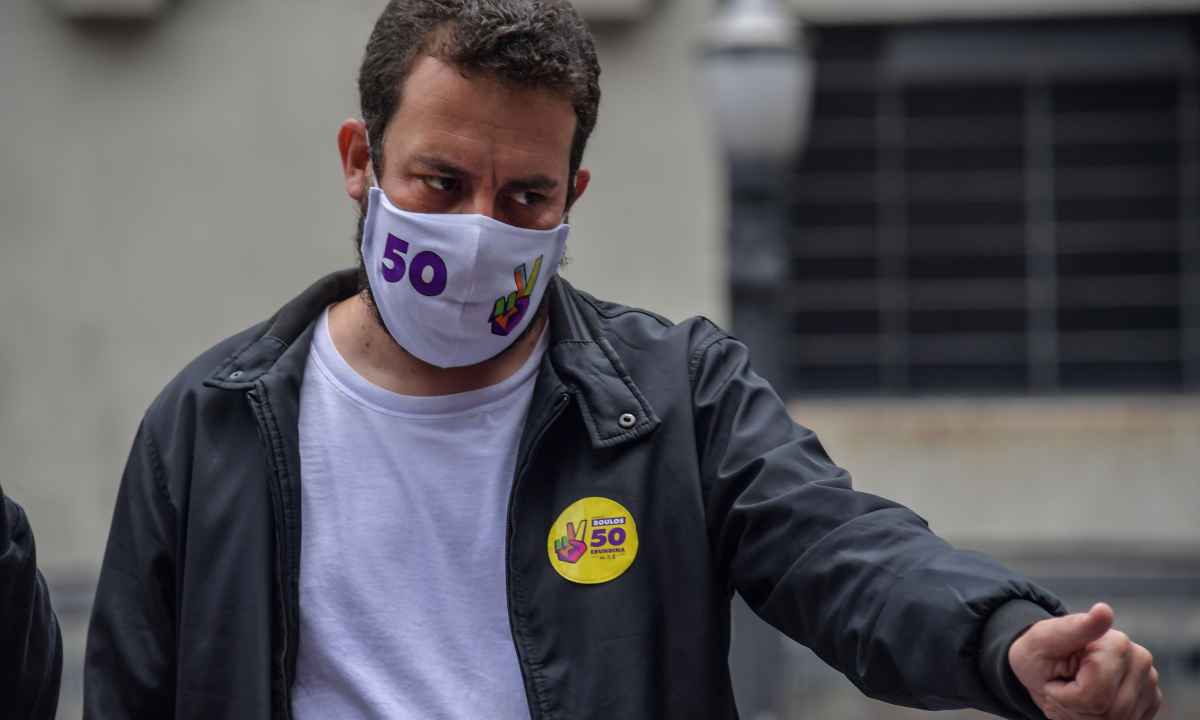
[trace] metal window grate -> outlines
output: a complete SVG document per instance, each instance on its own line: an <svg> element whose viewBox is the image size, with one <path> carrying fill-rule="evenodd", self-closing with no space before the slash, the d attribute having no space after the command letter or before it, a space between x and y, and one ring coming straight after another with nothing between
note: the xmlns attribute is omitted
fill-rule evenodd
<svg viewBox="0 0 1200 720"><path fill-rule="evenodd" d="M914 393L952 391L1038 392L1133 389L1174 390L1200 387L1200 273L1197 237L1200 202L1200 109L1190 21L1169 19L818 29L817 94L810 142L788 189L790 261L784 307L791 333L785 352L789 385L798 392L860 391Z"/></svg>

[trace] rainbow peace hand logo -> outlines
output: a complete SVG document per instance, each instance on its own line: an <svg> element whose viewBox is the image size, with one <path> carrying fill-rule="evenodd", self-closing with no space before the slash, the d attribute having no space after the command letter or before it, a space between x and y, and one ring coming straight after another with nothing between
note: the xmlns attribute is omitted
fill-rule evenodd
<svg viewBox="0 0 1200 720"><path fill-rule="evenodd" d="M566 525L567 535L558 537L554 542L555 553L560 561L575 564L584 554L587 550L587 544L582 538L585 534L588 521L585 519L578 524L579 529L578 538L575 524L568 522Z"/></svg>
<svg viewBox="0 0 1200 720"><path fill-rule="evenodd" d="M514 269L514 278L515 290L497 299L490 316L491 332L499 336L507 336L518 326L528 311L532 295L537 283L542 265L543 256L538 256L533 263L532 271L527 273L525 263Z"/></svg>

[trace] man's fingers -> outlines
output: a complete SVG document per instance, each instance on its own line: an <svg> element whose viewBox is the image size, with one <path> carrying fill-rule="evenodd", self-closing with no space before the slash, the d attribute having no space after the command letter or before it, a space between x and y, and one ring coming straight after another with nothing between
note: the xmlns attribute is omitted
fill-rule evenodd
<svg viewBox="0 0 1200 720"><path fill-rule="evenodd" d="M1097 700L1093 692L1086 690L1076 681L1065 681L1058 680L1049 682L1044 688L1052 708L1059 708L1064 717L1081 713L1096 715L1104 712L1107 708L1108 703ZM1066 713L1069 707L1071 713Z"/></svg>
<svg viewBox="0 0 1200 720"><path fill-rule="evenodd" d="M1122 718L1128 717L1132 720L1141 720L1158 701L1157 671L1154 667L1152 654L1144 647L1132 642L1129 654L1129 669L1113 709L1113 717Z"/></svg>
<svg viewBox="0 0 1200 720"><path fill-rule="evenodd" d="M1149 707L1149 701L1153 696L1149 686L1149 674L1152 664L1149 659L1149 653L1139 646L1134 646L1131 656L1128 671L1105 717L1117 720L1139 720Z"/></svg>
<svg viewBox="0 0 1200 720"><path fill-rule="evenodd" d="M1049 720L1084 720L1084 716L1066 709L1048 697L1046 697L1043 703L1037 703Z"/></svg>
<svg viewBox="0 0 1200 720"><path fill-rule="evenodd" d="M1161 692L1155 688L1152 692L1146 692L1140 701L1134 714L1130 716L1134 720L1152 720L1157 714L1161 706Z"/></svg>
<svg viewBox="0 0 1200 720"><path fill-rule="evenodd" d="M1153 657L1147 649L1139 645L1134 645L1130 676L1137 679L1139 696L1137 703L1137 708L1132 716L1136 720L1144 720L1154 717L1161 706L1162 696L1158 683L1158 672L1153 663Z"/></svg>
<svg viewBox="0 0 1200 720"><path fill-rule="evenodd" d="M1103 603L1098 603L1087 613L1076 614L1045 621L1036 625L1030 630L1031 634L1037 631L1037 646L1043 655L1051 657L1064 657L1083 650L1088 644L1101 638L1112 628L1114 617L1111 607Z"/></svg>
<svg viewBox="0 0 1200 720"><path fill-rule="evenodd" d="M1066 679L1073 678L1078 672L1081 654L1079 653L1073 653L1067 657L1059 658L1054 664L1053 672L1055 678Z"/></svg>
<svg viewBox="0 0 1200 720"><path fill-rule="evenodd" d="M1113 631L1106 634L1082 660L1073 680L1055 680L1046 684L1045 689L1048 696L1058 704L1074 712L1086 714L1106 714L1120 701L1127 701L1119 695L1130 672L1134 645L1123 632ZM1128 717L1134 707L1130 704L1124 717Z"/></svg>
<svg viewBox="0 0 1200 720"><path fill-rule="evenodd" d="M1161 708L1162 700L1162 693L1156 686L1145 692L1139 701L1136 712L1131 717L1135 720L1152 720L1157 714Z"/></svg>
<svg viewBox="0 0 1200 720"><path fill-rule="evenodd" d="M1044 685L1039 703L1052 720L1079 720L1086 718L1109 720L1151 720L1161 708L1162 696L1158 684L1158 672L1153 664L1153 657L1147 649L1130 641L1124 633L1112 630L1099 639L1088 643L1080 656L1079 667L1073 678L1052 680Z"/></svg>
<svg viewBox="0 0 1200 720"><path fill-rule="evenodd" d="M1164 700L1163 694L1160 688L1155 687L1154 700L1149 710L1144 714L1140 720L1152 720L1158 713L1161 710Z"/></svg>

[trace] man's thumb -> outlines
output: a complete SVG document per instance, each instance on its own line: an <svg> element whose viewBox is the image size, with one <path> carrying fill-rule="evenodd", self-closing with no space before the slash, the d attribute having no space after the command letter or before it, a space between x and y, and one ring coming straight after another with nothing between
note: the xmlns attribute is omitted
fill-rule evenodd
<svg viewBox="0 0 1200 720"><path fill-rule="evenodd" d="M1082 650L1090 643L1100 638L1113 626L1114 612L1108 604L1098 603L1087 613L1075 614L1053 620L1047 623L1043 639L1043 652L1056 656L1065 656Z"/></svg>

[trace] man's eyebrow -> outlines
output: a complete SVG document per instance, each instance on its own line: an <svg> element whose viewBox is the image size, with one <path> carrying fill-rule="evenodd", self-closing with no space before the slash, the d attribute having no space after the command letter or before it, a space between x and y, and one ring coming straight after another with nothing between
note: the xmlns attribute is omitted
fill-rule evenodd
<svg viewBox="0 0 1200 720"><path fill-rule="evenodd" d="M470 177L470 173L444 157L430 154L421 154L413 156L412 161L429 171L455 177ZM530 191L550 192L556 189L560 185L558 181L544 174L536 174L531 176L511 181L505 185L506 189L517 192Z"/></svg>
<svg viewBox="0 0 1200 720"><path fill-rule="evenodd" d="M430 171L452 176L465 177L471 175L467 171L442 157L434 155L416 155L411 159L416 163Z"/></svg>
<svg viewBox="0 0 1200 720"><path fill-rule="evenodd" d="M557 180L545 175L538 174L532 176L511 181L506 184L506 188L510 190L519 192L528 191L534 191L549 192L555 190L559 184Z"/></svg>

